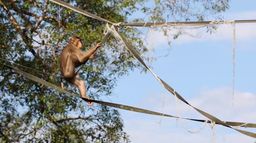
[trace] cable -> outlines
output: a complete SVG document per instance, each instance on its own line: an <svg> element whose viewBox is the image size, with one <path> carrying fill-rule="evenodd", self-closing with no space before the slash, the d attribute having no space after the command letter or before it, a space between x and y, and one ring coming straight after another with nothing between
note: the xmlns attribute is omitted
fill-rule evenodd
<svg viewBox="0 0 256 143"><path fill-rule="evenodd" d="M86 11L70 5L70 4L67 3L59 0L49 0L52 2L61 6L65 7L74 11L81 14L91 18L96 19L100 21L112 24L114 24L114 23L110 21L100 17L96 15Z"/></svg>
<svg viewBox="0 0 256 143"><path fill-rule="evenodd" d="M179 117L172 115L167 114L153 111L146 109L135 107L127 105L110 102L103 101L90 99L82 98L77 94L69 92L54 84L48 82L29 73L23 71L12 65L3 63L4 65L5 66L11 69L12 69L17 73L33 81L43 85L50 88L57 90L60 94L61 93L72 96L79 97L83 100L87 102L92 102L97 103L102 105L120 109L129 111L133 112L142 113L146 114L151 115L166 117L171 118L175 118L192 121L196 122L207 123L212 123L212 121L208 120L199 119L189 118ZM224 121L228 124L234 126L246 127L251 128L256 128L256 124L252 123L236 122ZM221 123L217 122L214 123L221 125Z"/></svg>
<svg viewBox="0 0 256 143"><path fill-rule="evenodd" d="M138 51L135 49L133 47L124 36L120 35L116 30L114 26L110 27L112 28L108 27L116 39L122 41L128 51L130 51L135 58L147 69L164 88L170 93L178 98L178 99L186 104L198 112L202 115L207 118L213 122L217 123L218 122L219 124L224 126L235 130L243 134L251 137L256 138L256 133L250 132L243 130L235 128L229 125L224 121L223 121L215 116L200 109L196 107L191 104L182 96L177 92L176 92L174 88L173 88L163 80L155 73L153 71L144 61L140 56Z"/></svg>
<svg viewBox="0 0 256 143"><path fill-rule="evenodd" d="M29 67L19 64L18 64L13 61L11 61L6 59L0 58L0 60L1 60L8 63L15 65L19 67L26 68L28 70L34 71L35 72L41 75L41 76L46 75L50 75L50 74L39 70L34 68Z"/></svg>
<svg viewBox="0 0 256 143"><path fill-rule="evenodd" d="M65 2L58 0L49 0L52 2L59 5L67 8L83 15L91 18L117 26L121 26L140 27L154 27L161 26L159 27L168 26L203 26L221 24L240 23L240 24L247 23L256 23L256 21L255 19L249 20L222 20L216 21L218 20L206 21L195 21L177 22L130 22L132 23L125 22L121 22L115 23L108 20L100 17L87 11L81 9L73 6Z"/></svg>
<svg viewBox="0 0 256 143"><path fill-rule="evenodd" d="M194 109L201 114L211 120L211 122L219 123L219 124L224 126L235 130L243 134L251 137L256 138L256 133L249 132L244 130L237 129L231 126L225 122L210 114L192 105L187 101L178 93L170 86L163 80L154 73L152 69L147 66L147 65L140 56L138 52L132 47L126 39L126 38L122 36L116 31L114 26L120 26L118 25L127 26L136 26L138 27L143 25L144 26L155 26L159 24L163 25L174 25L178 26L185 25L199 25L220 24L224 24L233 22L236 23L255 23L256 21L256 20L242 20L222 21L212 21L192 22L177 22L151 23L125 23L127 24L120 23L116 24L107 20L90 13L80 9L72 6L64 2L57 0L50 0L50 1L70 9L74 11L89 17L112 24L113 26L109 29L115 37L123 42L125 46L142 65L152 73L154 77L158 80L163 87L173 95L176 95L178 99ZM91 100L85 99L89 102Z"/></svg>
<svg viewBox="0 0 256 143"><path fill-rule="evenodd" d="M232 69L233 67L232 72L232 105L234 105L235 99L235 94L236 78L236 50L237 46L236 35L236 25L237 24L233 23L233 32L232 37L233 35L232 51L232 65L233 65Z"/></svg>
<svg viewBox="0 0 256 143"><path fill-rule="evenodd" d="M153 27L151 26L157 27L168 26L199 26L215 25L224 24L229 24L236 23L240 24L249 23L256 23L256 20L252 19L254 20L230 20L210 21L195 21L179 22L148 22L143 22L127 23L122 23L121 26L139 27Z"/></svg>

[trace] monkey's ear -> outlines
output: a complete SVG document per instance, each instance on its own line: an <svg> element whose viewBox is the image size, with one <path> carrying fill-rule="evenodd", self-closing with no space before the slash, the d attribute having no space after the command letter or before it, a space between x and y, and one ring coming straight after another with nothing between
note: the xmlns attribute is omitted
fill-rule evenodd
<svg viewBox="0 0 256 143"><path fill-rule="evenodd" d="M75 45L77 44L76 41L77 41L76 37L72 36L69 40L70 41L67 43Z"/></svg>
<svg viewBox="0 0 256 143"><path fill-rule="evenodd" d="M75 41L76 39L75 35L74 37L73 35L70 39L70 41Z"/></svg>
<svg viewBox="0 0 256 143"><path fill-rule="evenodd" d="M73 35L72 38L74 38L76 40L83 40L77 35Z"/></svg>

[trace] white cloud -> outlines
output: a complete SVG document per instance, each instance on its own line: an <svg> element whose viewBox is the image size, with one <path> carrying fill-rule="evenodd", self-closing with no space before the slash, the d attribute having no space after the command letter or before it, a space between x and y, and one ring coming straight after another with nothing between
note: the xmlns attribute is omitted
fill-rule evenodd
<svg viewBox="0 0 256 143"><path fill-rule="evenodd" d="M224 25L219 25L217 30L212 33L213 34L207 33L200 32L202 33L201 37L192 37L188 35L183 35L176 41L180 44L182 43L195 42L214 41L227 40L233 40L233 29L235 28L236 32L236 40L238 41L251 40L253 37L255 40L256 36L256 28L255 24L236 24L236 26L235 27L231 24L226 24ZM189 30L191 31L187 31L187 33L190 33L196 35L198 32L198 30Z"/></svg>
<svg viewBox="0 0 256 143"><path fill-rule="evenodd" d="M256 17L256 11L243 11L245 12L239 12L225 14L227 15L225 16L231 19L254 19L252 18Z"/></svg>
<svg viewBox="0 0 256 143"><path fill-rule="evenodd" d="M208 125L181 120L169 119L162 117L157 117L133 113L124 114L125 129L130 136L133 143L142 143L140 142L154 143L158 142L165 143L173 142L178 143L203 143L212 142L216 139L215 143L255 143L255 139L248 137L230 129L220 126L215 126L215 134ZM233 100L231 88L219 88L217 89L201 91L197 96L186 98L191 104L212 114L223 120L234 121L249 122L256 123L256 93L253 93L241 91L237 91ZM152 110L185 117L200 118L204 118L198 113L180 101L176 101L173 95L160 95L152 94L141 100L138 106ZM176 44L192 44L195 42L220 42L229 40L232 43L232 25L223 25L218 27L217 31L211 35L199 29L187 29L187 33L195 36L183 35L178 39L173 42ZM236 24L237 43L250 41L255 42L256 36L256 28L255 24ZM164 37L164 33L151 29L145 36L145 40L147 43L148 48L152 49L166 47L168 37ZM245 13L233 14L228 17L234 16L237 19L251 19L252 17L256 17L256 12L247 12ZM189 130L200 131L197 133L193 134L186 132ZM174 29L170 34L177 32Z"/></svg>
<svg viewBox="0 0 256 143"><path fill-rule="evenodd" d="M153 29L150 29L146 35L145 36L145 42L149 49L153 49L157 48L162 47L167 44L168 40L170 40L175 43L180 44L196 42L214 41L227 40L232 40L233 36L233 25L231 24L226 24L222 25L218 25L218 29L213 33L211 34L200 28L191 29L185 28L181 29L181 31L178 29L173 29L169 30L168 34L173 35L178 32L184 33L176 40L173 40L169 37L164 36L164 33L161 31ZM236 32L236 37L237 41L244 41L251 40L256 38L256 28L255 23L250 23L252 24L236 24L235 28ZM256 11L251 11L253 12L246 12L237 14L235 13L231 14L227 17L237 17L238 20L241 16L241 19L249 19L256 16Z"/></svg>
<svg viewBox="0 0 256 143"><path fill-rule="evenodd" d="M216 140L216 143L239 143L244 142L249 143L253 143L255 139L248 137L230 129L220 126L215 126L215 134L208 125L200 124L181 120L169 119L160 117L144 116L137 117L132 114L132 117L124 119L126 127L126 130L131 137L132 143L138 143L142 142L153 143L159 142L164 143L172 142L185 143L211 142L212 140ZM256 94L251 93L247 92L236 92L234 100L234 105L232 105L232 93L231 89L225 88L221 88L208 91L203 91L197 96L188 100L197 107L206 111L218 117L223 120L240 121L248 122L252 122L256 123L256 112L255 108L256 102ZM152 95L144 99L144 105L140 104L142 106L148 106L144 108L146 108L171 114L176 114L178 109L178 115L189 117L196 116L198 118L202 117L196 114L195 115L196 111L192 110L180 102L176 104L177 106L175 107L175 101L172 96L168 95ZM194 130L199 132L193 134L189 133L188 130ZM154 100L157 98L159 100Z"/></svg>
<svg viewBox="0 0 256 143"><path fill-rule="evenodd" d="M238 120L248 122L256 122L256 110L251 110L256 107L256 94L248 92L243 92L235 91L235 95L233 97L231 88L218 88L218 89L203 91L196 97L189 99L185 99L193 105L210 113L219 117L224 120L232 120L236 121ZM145 102L140 104L141 105L145 104L146 108L149 108L156 111L174 114L180 114L184 116L191 115L196 116L200 114L193 115L197 112L192 109L184 103L177 99L172 95L168 94L169 95L156 95L148 96L148 98L143 100ZM146 105L154 105L153 107Z"/></svg>
<svg viewBox="0 0 256 143"><path fill-rule="evenodd" d="M255 108L256 104L256 94L251 93L247 92L239 92L237 91L233 98L232 91L233 90L226 88L219 88L221 89L217 89L210 91L205 91L203 92L197 97L191 101L194 105L198 107L206 110L214 115L216 115L223 119L228 120L238 120L248 122L256 122L256 110L252 110Z"/></svg>
<svg viewBox="0 0 256 143"><path fill-rule="evenodd" d="M154 29L148 29L148 31L145 35L144 40L145 44L147 47L147 48L151 50L157 48L155 47L160 47L167 43L168 41L168 39L165 35L164 37L164 33L156 30Z"/></svg>

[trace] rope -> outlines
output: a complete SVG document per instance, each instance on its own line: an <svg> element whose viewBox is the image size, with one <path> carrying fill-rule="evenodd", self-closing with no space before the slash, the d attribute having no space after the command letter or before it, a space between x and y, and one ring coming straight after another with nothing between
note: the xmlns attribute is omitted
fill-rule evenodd
<svg viewBox="0 0 256 143"><path fill-rule="evenodd" d="M43 85L47 87L52 88L56 90L60 93L61 93L72 96L79 97L83 100L87 102L93 102L98 104L115 108L129 111L134 112L146 114L151 115L166 117L171 118L176 118L191 121L205 123L211 124L213 122L209 120L198 119L190 118L179 117L172 115L167 114L153 111L141 108L131 106L127 105L110 102L103 101L90 99L82 98L77 94L69 92L69 91L62 89L62 88L37 77L29 73L25 72L14 66L10 64L3 63L3 65L15 71L16 73L21 75L27 78L28 79ZM252 128L256 128L256 124L252 123L236 122L224 121L231 126L236 126ZM217 122L214 123L222 125L220 124L222 123Z"/></svg>
<svg viewBox="0 0 256 143"><path fill-rule="evenodd" d="M196 134L199 133L203 130L204 130L207 124L206 121L203 126L198 129L194 130L196 129L193 130L189 129L187 129L187 133L188 132L192 134Z"/></svg>
<svg viewBox="0 0 256 143"><path fill-rule="evenodd" d="M235 95L235 86L236 70L236 42L237 44L236 37L236 26L234 22L233 24L233 37L232 52L232 63L233 67L232 71L233 69L232 74L233 74L232 77L232 105L234 105Z"/></svg>
<svg viewBox="0 0 256 143"><path fill-rule="evenodd" d="M15 63L14 61L8 60L1 58L0 57L0 61L1 59L2 61L7 62L11 64L15 65L19 67L24 68L28 70L33 71L41 76L47 75L51 75L49 73L41 71L41 70L34 68L29 67L19 64Z"/></svg>
<svg viewBox="0 0 256 143"><path fill-rule="evenodd" d="M243 134L251 137L256 138L256 134L251 132L246 131L234 128L225 122L210 114L192 105L188 102L178 93L170 86L164 81L154 73L152 69L148 67L140 56L138 52L132 47L126 39L117 32L113 26L109 29L115 37L123 42L125 46L133 55L145 68L151 72L153 76L157 79L164 88L172 94L176 94L179 100L180 100L197 111L201 114L209 119L213 122L218 123L224 126L235 130ZM204 21L200 22L175 22L149 23L125 23L127 24L122 23L117 25L128 26L135 26L139 27L144 26L154 26L166 24L167 25L182 25L180 26L189 25L197 25L195 26L202 25L207 25L211 23L213 21ZM110 24L115 25L114 23L102 18L90 13L80 9L72 6L64 2L57 0L49 0L52 2L60 5L70 9L74 11L84 15ZM234 20L235 23L255 23L256 21L256 20ZM224 24L228 23L228 21L220 21L219 24ZM89 101L95 101L93 100L83 99Z"/></svg>
<svg viewBox="0 0 256 143"><path fill-rule="evenodd" d="M217 123L217 122L221 125L235 130L243 134L251 137L256 138L256 133L250 132L243 130L237 129L231 126L225 122L221 120L215 116L200 109L192 105L187 101L186 101L184 97L183 97L177 92L169 85L156 74L153 71L144 61L140 56L139 54L127 40L126 38L121 35L116 31L114 26L110 27L106 27L109 29L116 39L122 41L128 51L130 51L135 58L149 71L151 72L151 73L162 86L170 93L175 96L175 94L177 98L189 106L194 109L205 117L209 119L213 122Z"/></svg>
<svg viewBox="0 0 256 143"><path fill-rule="evenodd" d="M252 19L253 20L222 20L216 21L218 20L206 21L199 21L181 22L166 22L168 21L162 22L133 22L129 23L121 22L115 23L108 20L100 17L87 11L81 9L73 6L67 3L60 0L48 0L54 3L67 8L83 15L100 21L108 23L114 25L118 27L121 26L140 27L154 27L159 26L157 27L170 26L204 26L211 25L222 24L243 23L256 23L256 20Z"/></svg>
<svg viewBox="0 0 256 143"><path fill-rule="evenodd" d="M88 17L104 22L112 24L114 24L114 23L106 19L100 17L96 15L86 11L70 5L70 4L67 3L59 0L49 0L52 2L61 6L65 7L74 11Z"/></svg>
<svg viewBox="0 0 256 143"><path fill-rule="evenodd" d="M256 23L256 20L252 19L253 20L226 20L218 21L214 20L210 21L194 21L178 22L142 22L126 23L122 23L121 26L139 27L150 27L154 26L154 27L171 26L182 26L180 27L187 26L202 26L213 25L228 24L237 23L241 24L246 23Z"/></svg>

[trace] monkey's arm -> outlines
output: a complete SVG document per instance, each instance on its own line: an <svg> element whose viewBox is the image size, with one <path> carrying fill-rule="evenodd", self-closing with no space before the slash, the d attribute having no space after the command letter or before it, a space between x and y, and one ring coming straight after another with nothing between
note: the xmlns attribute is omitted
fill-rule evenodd
<svg viewBox="0 0 256 143"><path fill-rule="evenodd" d="M94 54L95 54L95 53L100 46L99 45L95 45L97 46L91 48L85 52L81 52L78 57L79 61L79 62L84 63L89 60L90 57Z"/></svg>

